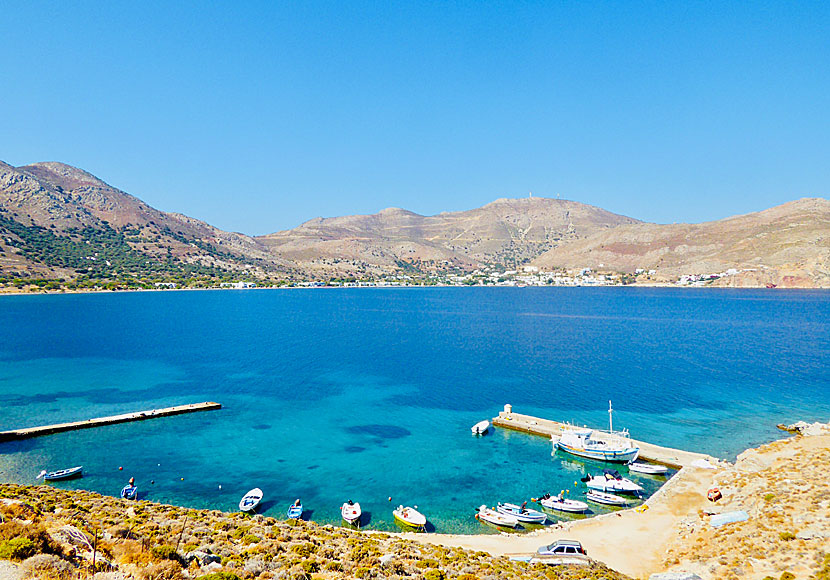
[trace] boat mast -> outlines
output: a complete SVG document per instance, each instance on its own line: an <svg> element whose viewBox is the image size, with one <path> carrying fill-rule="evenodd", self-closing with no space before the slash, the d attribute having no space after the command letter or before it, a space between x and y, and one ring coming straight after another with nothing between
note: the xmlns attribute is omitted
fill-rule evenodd
<svg viewBox="0 0 830 580"><path fill-rule="evenodd" d="M612 410L611 402L609 399L609 411L608 409L609 417L609 433L613 434Z"/></svg>

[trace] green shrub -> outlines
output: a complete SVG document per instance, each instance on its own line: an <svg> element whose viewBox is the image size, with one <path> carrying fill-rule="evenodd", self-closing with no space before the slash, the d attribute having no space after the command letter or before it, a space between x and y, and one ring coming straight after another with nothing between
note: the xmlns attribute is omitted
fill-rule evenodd
<svg viewBox="0 0 830 580"><path fill-rule="evenodd" d="M228 572L215 572L203 576L199 576L197 580L241 580L238 576L232 573Z"/></svg>
<svg viewBox="0 0 830 580"><path fill-rule="evenodd" d="M36 553L36 546L34 542L28 538L22 537L18 537L0 542L0 559L13 560L23 560L32 556Z"/></svg>
<svg viewBox="0 0 830 580"><path fill-rule="evenodd" d="M779 533L779 538L784 541L789 541L794 540L796 536L791 532L787 531Z"/></svg>
<svg viewBox="0 0 830 580"><path fill-rule="evenodd" d="M241 540L243 544L255 544L259 542L260 542L260 538L258 536L251 534L249 534L244 536Z"/></svg>
<svg viewBox="0 0 830 580"><path fill-rule="evenodd" d="M780 579L781 580L795 580L795 575L790 572L786 571L781 574Z"/></svg>
<svg viewBox="0 0 830 580"><path fill-rule="evenodd" d="M442 570L438 569L428 569L424 574L424 580L446 580L447 578L446 574Z"/></svg>
<svg viewBox="0 0 830 580"><path fill-rule="evenodd" d="M184 565L184 559L179 555L174 547L169 545L159 545L153 547L151 551L153 557L157 560L162 561L167 560L179 563L180 565Z"/></svg>

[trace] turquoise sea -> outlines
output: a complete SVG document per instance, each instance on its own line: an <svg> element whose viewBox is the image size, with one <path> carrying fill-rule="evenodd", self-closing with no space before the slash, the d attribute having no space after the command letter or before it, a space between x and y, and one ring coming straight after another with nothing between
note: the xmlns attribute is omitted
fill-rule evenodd
<svg viewBox="0 0 830 580"><path fill-rule="evenodd" d="M208 400L222 402L223 410L54 435L0 446L0 481L33 483L40 470L84 464L85 478L60 484L115 495L130 476L135 476L143 498L193 507L234 510L242 494L254 486L264 489L262 513L282 518L290 501L302 497L310 520L337 524L340 504L350 498L363 504L367 528L394 529L390 510L399 503L418 505L438 532L492 533L472 518L476 505L526 499L565 488L577 499L585 489L573 482L603 466L552 454L549 440L497 429L486 437L472 437L469 426L511 404L516 412L606 427L608 399L614 400L614 427L627 427L636 438L733 459L742 449L780 437L776 422L830 420L830 291L604 288L400 288L150 292L0 297L0 429L39 425ZM651 492L660 484L642 475Z"/></svg>

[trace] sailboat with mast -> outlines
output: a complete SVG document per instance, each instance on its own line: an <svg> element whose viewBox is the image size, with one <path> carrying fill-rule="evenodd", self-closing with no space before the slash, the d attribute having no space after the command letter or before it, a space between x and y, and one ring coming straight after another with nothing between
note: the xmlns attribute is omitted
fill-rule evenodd
<svg viewBox="0 0 830 580"><path fill-rule="evenodd" d="M609 428L607 432L598 430L573 428L565 431L559 436L553 434L552 439L555 453L556 449L578 456L602 461L626 463L637 459L640 449L631 440L627 430L613 432L613 408L609 399Z"/></svg>

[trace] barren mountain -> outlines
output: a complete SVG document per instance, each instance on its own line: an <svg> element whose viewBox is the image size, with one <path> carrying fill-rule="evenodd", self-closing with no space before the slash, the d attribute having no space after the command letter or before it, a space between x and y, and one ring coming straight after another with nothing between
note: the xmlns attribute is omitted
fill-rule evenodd
<svg viewBox="0 0 830 580"><path fill-rule="evenodd" d="M718 273L731 269L744 270L737 275L723 278L718 283L733 285L760 285L769 284L804 287L830 287L830 201L822 198L807 198L788 203L762 211L699 224L680 224L662 225L647 223L624 225L612 230L603 231L548 251L533 262L539 266L549 268L557 267L574 268L588 267L631 272L638 268L657 271L656 280L670 280L686 274L704 275Z"/></svg>
<svg viewBox="0 0 830 580"><path fill-rule="evenodd" d="M313 219L294 229L263 236L257 239L279 255L299 263L314 261L343 266L343 262L375 264L388 269L404 263L429 272L453 267L467 269L487 264L514 266L534 258L549 249L594 233L638 221L578 202L541 198L502 199L473 210L424 216L398 208L389 208L376 214Z"/></svg>
<svg viewBox="0 0 830 580"><path fill-rule="evenodd" d="M40 163L16 168L0 161L0 263L4 270L33 276L72 277L77 271L92 269L79 267L78 259L86 259L89 266L102 273L104 263L109 260L111 274L125 273L125 269L136 270L142 254L151 262L165 265L169 269L172 264L243 270L253 267L274 268L285 266L251 238L240 234L225 232L198 220L182 215L156 210L135 197L113 187L83 170L60 163ZM113 267L112 251L130 264ZM110 252L96 251L82 252L83 245L99 250L106 246ZM67 253L75 254L72 259L63 259Z"/></svg>

